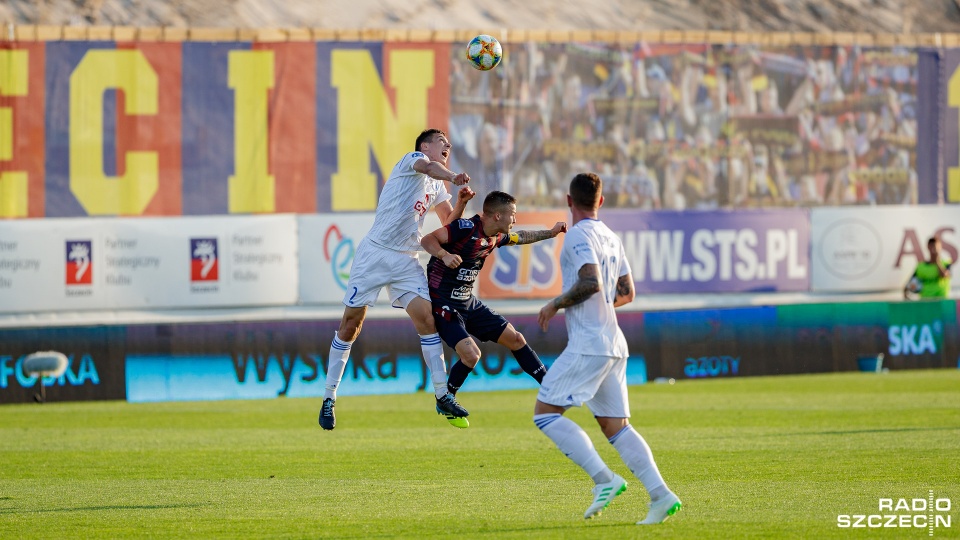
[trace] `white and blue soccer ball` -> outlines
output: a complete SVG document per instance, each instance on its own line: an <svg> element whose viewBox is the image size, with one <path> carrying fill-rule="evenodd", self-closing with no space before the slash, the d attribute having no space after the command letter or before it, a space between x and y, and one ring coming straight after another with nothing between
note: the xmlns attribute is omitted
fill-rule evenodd
<svg viewBox="0 0 960 540"><path fill-rule="evenodd" d="M922 289L922 282L915 276L909 280L907 288L910 292L916 293L920 293Z"/></svg>
<svg viewBox="0 0 960 540"><path fill-rule="evenodd" d="M475 37L469 42L466 51L466 57L473 67L482 71L489 71L498 65L502 58L502 49L501 45L497 39L489 35L482 34Z"/></svg>

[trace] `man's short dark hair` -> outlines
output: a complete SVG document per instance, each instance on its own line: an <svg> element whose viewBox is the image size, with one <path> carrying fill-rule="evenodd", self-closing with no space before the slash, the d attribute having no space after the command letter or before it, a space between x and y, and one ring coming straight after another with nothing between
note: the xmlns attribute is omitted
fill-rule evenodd
<svg viewBox="0 0 960 540"><path fill-rule="evenodd" d="M438 134L446 136L446 135L442 130L434 128L430 128L423 131L419 135L416 140L415 147L415 151L420 151L420 147L422 143L427 142L432 142L433 137Z"/></svg>
<svg viewBox="0 0 960 540"><path fill-rule="evenodd" d="M600 197L602 193L602 180L596 173L580 173L573 178L570 184L569 193L575 206L582 210L593 210L598 208L600 203Z"/></svg>
<svg viewBox="0 0 960 540"><path fill-rule="evenodd" d="M928 239L927 244L928 247L941 240L935 235L936 236L932 236Z"/></svg>
<svg viewBox="0 0 960 540"><path fill-rule="evenodd" d="M515 197L507 193L500 191L491 191L485 198L483 204L483 213L489 215L504 210L509 204L516 204L517 200Z"/></svg>

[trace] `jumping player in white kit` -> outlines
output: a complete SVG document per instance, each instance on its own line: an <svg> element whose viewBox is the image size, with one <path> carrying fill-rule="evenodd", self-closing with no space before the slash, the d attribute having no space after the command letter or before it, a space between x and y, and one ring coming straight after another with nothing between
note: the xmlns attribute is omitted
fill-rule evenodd
<svg viewBox="0 0 960 540"><path fill-rule="evenodd" d="M331 344L323 402L318 421L324 430L333 430L336 424L334 410L336 395L353 343L359 334L368 308L374 305L382 288L387 287L392 306L406 310L418 332L425 362L429 369L437 400L437 412L448 417L462 417L468 414L447 391L446 369L441 341L435 326L425 273L418 260L424 215L431 209L435 210L444 225L460 218L467 203L475 194L466 186L459 191L455 208L450 203L444 180L461 187L471 180L466 173L454 173L446 167L451 148L445 133L438 129L427 129L417 137L414 151L403 156L393 169L380 194L373 226L358 246L352 266L344 300L345 307L340 326Z"/></svg>
<svg viewBox="0 0 960 540"><path fill-rule="evenodd" d="M585 520L599 515L613 499L627 489L627 482L605 464L586 433L574 422L562 416L568 408L586 404L594 415L602 431L631 471L645 487L651 498L648 514L639 524L661 523L681 509L682 502L665 484L648 445L629 423L630 415L626 382L627 342L618 324L615 308L632 302L635 296L633 280L621 241L598 217L598 211L603 202L601 178L594 173L582 173L572 179L567 197L573 224L565 237L560 259L564 293L544 305L537 316L541 327L545 332L551 319L561 309L565 309L568 344L544 377L537 398L534 417L535 425L568 457L594 479L593 501L584 514Z"/></svg>

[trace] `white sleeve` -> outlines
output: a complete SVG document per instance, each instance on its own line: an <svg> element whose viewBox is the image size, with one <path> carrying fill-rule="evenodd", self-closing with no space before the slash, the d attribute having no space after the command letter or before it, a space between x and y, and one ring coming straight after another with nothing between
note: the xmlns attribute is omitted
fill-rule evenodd
<svg viewBox="0 0 960 540"><path fill-rule="evenodd" d="M631 273L631 269L628 260L626 256L624 247L621 242L620 249L620 253L619 255L621 263L620 271L619 276L621 277L627 275Z"/></svg>
<svg viewBox="0 0 960 540"><path fill-rule="evenodd" d="M416 162L423 160L430 161L423 152L410 152L403 159L401 171L406 174L418 174L414 167L413 167Z"/></svg>
<svg viewBox="0 0 960 540"><path fill-rule="evenodd" d="M584 233L580 229L572 228L565 236L563 249L565 250L573 267L577 273L585 265L590 264L599 265L599 260L597 254Z"/></svg>
<svg viewBox="0 0 960 540"><path fill-rule="evenodd" d="M443 181L434 179L430 179L433 182L432 199L431 209L435 207L442 202L450 200L452 197L450 193L448 193Z"/></svg>

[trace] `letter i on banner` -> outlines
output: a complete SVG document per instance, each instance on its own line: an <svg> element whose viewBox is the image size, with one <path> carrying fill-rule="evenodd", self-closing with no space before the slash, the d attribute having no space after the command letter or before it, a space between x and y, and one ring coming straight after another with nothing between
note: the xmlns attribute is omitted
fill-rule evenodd
<svg viewBox="0 0 960 540"><path fill-rule="evenodd" d="M268 171L269 132L268 127L268 103L269 91L274 85L274 52L267 50L250 51L230 51L228 59L229 87L235 91L235 130L234 134L235 174L229 178L228 208L230 213L269 213L275 210L275 179Z"/></svg>

